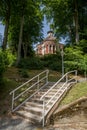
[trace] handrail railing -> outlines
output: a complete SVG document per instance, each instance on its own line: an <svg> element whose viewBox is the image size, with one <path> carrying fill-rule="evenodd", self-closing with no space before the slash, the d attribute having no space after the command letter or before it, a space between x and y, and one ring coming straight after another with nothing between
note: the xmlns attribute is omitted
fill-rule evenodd
<svg viewBox="0 0 87 130"><path fill-rule="evenodd" d="M45 94L39 99L43 101L43 112L42 116L43 120L43 127L45 122L45 117L46 115L55 103L55 101L52 105L51 108L48 109L48 111L45 110L46 106L51 102L54 97L55 99L55 97L62 88L67 89L66 88L65 85L69 82L74 80L72 79L74 79L76 80L73 82L77 82L77 79L75 79L76 77L77 75L77 70L73 70L75 71L70 71L68 72L58 81L45 93ZM49 99L45 104L45 100L46 94L47 96L50 91L51 93L51 90L55 88L57 85L61 83L62 82L64 83L62 85L57 91L51 98L52 99ZM74 76L70 77L69 74L71 74L74 73ZM75 76L75 78L73 77ZM69 78L70 78L70 79L69 80ZM65 81L63 81L63 80L64 80ZM66 90L64 90L64 91L65 91ZM57 100L58 100L58 99L57 98ZM64 88L64 87L65 87L65 88Z"/></svg>
<svg viewBox="0 0 87 130"><path fill-rule="evenodd" d="M12 94L12 111L14 111L18 109L21 105L25 103L25 100L26 102L29 98L30 96L31 98L31 95L27 95L29 96L23 101L19 104L17 106L17 103L15 108L15 101L25 94L26 93L30 92L28 91L33 91L32 87L33 89L35 86L35 91L32 93L34 94L36 90L37 91L38 90L40 86L40 81L42 84L42 80L44 85L45 84L48 82L48 75L49 71L47 70L44 71L34 77L23 84L18 87L9 93ZM21 89L25 89L23 90L21 90L23 91L19 93L20 88ZM29 86L29 82L30 83L33 82L33 84ZM18 93L16 96L16 92L18 91ZM28 87L25 87L26 86L28 85ZM37 84L38 86L36 89ZM24 86L25 88L23 88Z"/></svg>
<svg viewBox="0 0 87 130"><path fill-rule="evenodd" d="M69 80L68 78L68 74L73 73L71 72L75 72L75 76L77 76L77 70L73 70L75 71L70 71L66 73L63 77L58 80L47 92L43 95L42 96L40 99L41 100L43 100L44 97L57 85L65 78L66 81L64 82L70 81L72 79Z"/></svg>

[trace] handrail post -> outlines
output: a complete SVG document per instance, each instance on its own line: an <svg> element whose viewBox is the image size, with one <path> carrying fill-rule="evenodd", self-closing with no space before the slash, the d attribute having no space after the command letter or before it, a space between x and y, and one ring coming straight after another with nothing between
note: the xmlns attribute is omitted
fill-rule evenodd
<svg viewBox="0 0 87 130"><path fill-rule="evenodd" d="M77 69L75 72L76 80L76 84L77 82Z"/></svg>
<svg viewBox="0 0 87 130"><path fill-rule="evenodd" d="M12 100L12 112L14 108L14 93L13 91Z"/></svg>
<svg viewBox="0 0 87 130"><path fill-rule="evenodd" d="M47 69L46 76L46 83L48 83L48 75L49 71Z"/></svg>
<svg viewBox="0 0 87 130"><path fill-rule="evenodd" d="M68 74L66 74L66 82L68 82Z"/></svg>
<svg viewBox="0 0 87 130"><path fill-rule="evenodd" d="M38 90L39 88L39 74L38 76Z"/></svg>
<svg viewBox="0 0 87 130"><path fill-rule="evenodd" d="M43 119L43 128L45 125L45 97L43 100L43 111L42 115Z"/></svg>

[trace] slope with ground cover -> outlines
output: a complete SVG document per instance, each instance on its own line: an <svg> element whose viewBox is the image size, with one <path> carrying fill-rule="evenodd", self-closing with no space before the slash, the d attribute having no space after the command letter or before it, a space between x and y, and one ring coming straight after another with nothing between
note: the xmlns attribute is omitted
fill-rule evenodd
<svg viewBox="0 0 87 130"><path fill-rule="evenodd" d="M27 70L27 72L29 76L30 77L25 78L22 76L20 72L21 72L23 71L18 68L12 67L11 67L9 68L8 68L4 75L4 82L1 86L0 84L0 116L8 116L9 112L10 114L11 108L11 98L12 98L9 94L11 91L17 87L30 79L38 74L44 70ZM50 81L55 82L61 77L60 73L59 73L55 71L51 71L50 69L49 74L49 79Z"/></svg>

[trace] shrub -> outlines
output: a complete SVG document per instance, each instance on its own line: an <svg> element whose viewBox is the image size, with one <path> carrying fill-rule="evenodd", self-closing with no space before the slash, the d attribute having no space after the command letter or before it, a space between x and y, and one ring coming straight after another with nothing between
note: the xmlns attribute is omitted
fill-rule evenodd
<svg viewBox="0 0 87 130"><path fill-rule="evenodd" d="M19 68L30 69L43 69L44 65L43 67L43 62L39 59L41 58L35 57L31 57L33 58L21 59L21 60L18 66Z"/></svg>
<svg viewBox="0 0 87 130"><path fill-rule="evenodd" d="M61 63L60 63L57 61L52 63L49 65L49 68L52 70L58 71L61 71Z"/></svg>
<svg viewBox="0 0 87 130"><path fill-rule="evenodd" d="M44 67L46 67L53 70L61 71L61 58L60 54L51 54L49 55L45 55L42 59L42 60L44 63Z"/></svg>
<svg viewBox="0 0 87 130"><path fill-rule="evenodd" d="M13 65L16 59L16 56L11 53L10 50L6 50L7 59L8 61L8 65L9 67Z"/></svg>
<svg viewBox="0 0 87 130"><path fill-rule="evenodd" d="M4 82L3 81L3 75L6 70L8 66L11 66L14 62L15 58L14 54L13 56L12 53L8 50L4 51L3 52L1 48L0 51L0 83Z"/></svg>
<svg viewBox="0 0 87 130"><path fill-rule="evenodd" d="M28 71L25 69L21 69L19 72L22 77L24 78L28 78L29 76Z"/></svg>
<svg viewBox="0 0 87 130"><path fill-rule="evenodd" d="M42 69L46 68L54 70L61 71L61 56L58 54L53 54L49 55L45 55L44 57L32 57L25 59L21 59L20 63L18 67L20 68L27 69Z"/></svg>
<svg viewBox="0 0 87 130"><path fill-rule="evenodd" d="M0 48L0 85L3 81L3 75L7 67L8 61L7 60L7 56L5 52L3 52Z"/></svg>

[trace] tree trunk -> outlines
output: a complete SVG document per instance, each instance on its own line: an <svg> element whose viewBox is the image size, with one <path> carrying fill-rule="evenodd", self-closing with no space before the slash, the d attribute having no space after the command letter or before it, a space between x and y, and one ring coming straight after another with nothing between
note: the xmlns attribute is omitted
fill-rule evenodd
<svg viewBox="0 0 87 130"><path fill-rule="evenodd" d="M78 13L77 0L74 0L75 11L74 15L75 25L75 40L78 45L79 39L79 34L78 27L79 29L78 22Z"/></svg>
<svg viewBox="0 0 87 130"><path fill-rule="evenodd" d="M24 55L24 59L28 58L27 57L27 55L28 45L26 41L24 44L23 42L23 47Z"/></svg>
<svg viewBox="0 0 87 130"><path fill-rule="evenodd" d="M70 39L70 46L74 45L73 44L73 39L72 35L73 31L72 33L72 27L70 26L68 27Z"/></svg>
<svg viewBox="0 0 87 130"><path fill-rule="evenodd" d="M9 9L7 11L5 22L4 37L2 47L3 50L6 50L8 37L8 31L9 27L10 15L10 6Z"/></svg>
<svg viewBox="0 0 87 130"><path fill-rule="evenodd" d="M18 50L18 55L16 65L18 65L20 61L21 57L21 50L22 40L23 30L24 18L24 14L21 18L20 30L19 37Z"/></svg>

